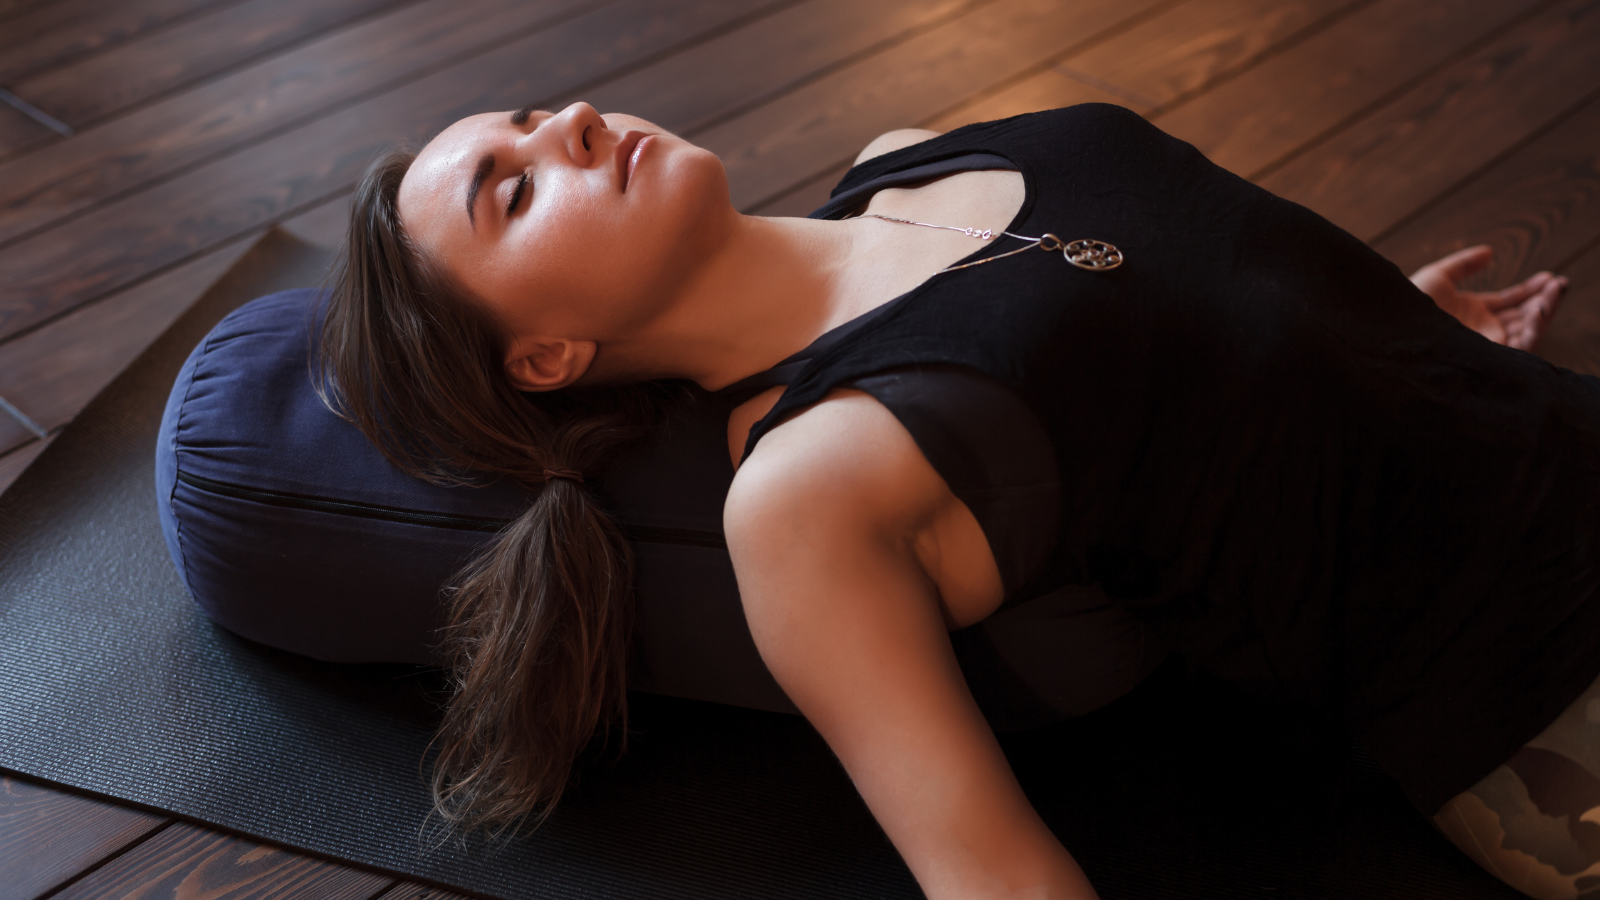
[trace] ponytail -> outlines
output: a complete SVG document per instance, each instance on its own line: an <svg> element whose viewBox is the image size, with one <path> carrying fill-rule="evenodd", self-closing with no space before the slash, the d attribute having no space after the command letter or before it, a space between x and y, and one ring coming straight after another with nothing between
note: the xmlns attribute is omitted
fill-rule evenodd
<svg viewBox="0 0 1600 900"><path fill-rule="evenodd" d="M599 728L617 721L626 728L626 662L632 610L629 586L632 560L627 542L581 483L562 476L548 479L532 506L463 572L454 591L448 635L455 693L439 733L443 744L434 769L433 789L439 811L450 823L465 826L506 824L536 810L540 819L559 799L575 758Z"/></svg>
<svg viewBox="0 0 1600 900"><path fill-rule="evenodd" d="M324 315L314 376L326 403L359 427L398 468L432 481L465 483L508 478L537 493L529 509L500 533L454 580L445 639L454 691L441 725L432 781L436 810L455 829L504 829L527 819L542 821L562 794L578 755L599 731L618 724L626 734L626 662L632 619L632 559L628 542L581 478L598 470L617 449L649 431L668 389L655 385L586 388L523 396L506 379L499 364L501 337L479 305L410 243L395 210L399 184L414 157L396 152L376 163L362 180L354 200L347 249Z"/></svg>

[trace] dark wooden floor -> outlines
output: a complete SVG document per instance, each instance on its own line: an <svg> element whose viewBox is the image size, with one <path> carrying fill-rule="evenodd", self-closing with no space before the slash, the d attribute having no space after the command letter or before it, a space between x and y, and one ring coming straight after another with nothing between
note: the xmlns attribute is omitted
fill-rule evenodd
<svg viewBox="0 0 1600 900"><path fill-rule="evenodd" d="M335 243L351 185L369 158L398 139L417 143L464 113L580 100L645 116L720 153L740 209L771 215L802 213L819 204L853 155L878 132L913 125L940 128L1093 99L1125 104L1200 147L1221 164L1331 218L1407 269L1468 243L1491 242L1499 257L1485 284L1551 268L1570 274L1574 287L1539 352L1565 366L1600 371L1600 0L0 0L0 374L0 488L8 484L94 396L267 230L278 226L316 243ZM426 888L11 778L0 793L0 897L424 897Z"/></svg>

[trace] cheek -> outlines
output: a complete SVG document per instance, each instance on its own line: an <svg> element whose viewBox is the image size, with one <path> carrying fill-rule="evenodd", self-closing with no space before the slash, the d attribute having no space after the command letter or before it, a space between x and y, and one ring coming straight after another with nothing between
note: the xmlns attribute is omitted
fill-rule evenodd
<svg viewBox="0 0 1600 900"><path fill-rule="evenodd" d="M524 326L573 330L586 339L611 334L632 316L626 309L640 290L639 276L644 267L634 239L628 232L628 220L604 203L586 202L577 194L558 195L552 190L521 224L515 240L505 242L491 273L485 272L485 280L493 280L498 307L513 309Z"/></svg>
<svg viewBox="0 0 1600 900"><path fill-rule="evenodd" d="M636 274L638 267L633 257L637 248L629 232L627 220L589 204L571 203L555 219L558 223L529 242L525 252L539 281L592 304L614 294Z"/></svg>
<svg viewBox="0 0 1600 900"><path fill-rule="evenodd" d="M627 333L653 318L673 298L689 276L722 241L736 216L728 204L726 178L720 162L712 153L697 150L668 156L648 187L626 198L577 184L551 185L508 261L503 262L506 288L501 295L534 294L562 308L578 327L599 338Z"/></svg>

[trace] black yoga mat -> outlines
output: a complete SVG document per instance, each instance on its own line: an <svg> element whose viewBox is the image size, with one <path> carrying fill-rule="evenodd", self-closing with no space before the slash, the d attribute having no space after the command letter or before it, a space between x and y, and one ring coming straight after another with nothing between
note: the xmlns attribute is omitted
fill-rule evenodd
<svg viewBox="0 0 1600 900"><path fill-rule="evenodd" d="M74 422L0 501L0 767L288 846L470 891L506 898L822 898L919 896L916 886L819 737L797 717L636 694L627 755L596 754L557 813L539 830L503 843L444 839L430 822L422 772L439 698L435 674L413 668L327 665L250 644L210 625L183 593L161 540L153 498L152 447L167 389L189 349L221 315L254 295L317 280L323 254L277 233L270 235ZM1407 807L1396 788L1349 751L1336 729L1261 711L1205 679L1169 664L1122 701L1076 722L1003 739L1022 781L1044 816L1108 898L1317 897L1489 898L1518 896L1476 868Z"/></svg>

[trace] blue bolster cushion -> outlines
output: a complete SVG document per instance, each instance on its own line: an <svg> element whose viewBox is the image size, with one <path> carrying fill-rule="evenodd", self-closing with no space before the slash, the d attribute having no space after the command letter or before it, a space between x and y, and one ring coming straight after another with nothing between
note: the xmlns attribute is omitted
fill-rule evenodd
<svg viewBox="0 0 1600 900"><path fill-rule="evenodd" d="M327 661L442 664L438 636L446 607L441 590L493 533L525 510L532 497L517 485L441 486L410 477L391 466L354 426L328 411L313 388L307 357L322 293L307 288L252 300L224 318L190 355L173 386L160 429L156 458L157 495L165 540L183 582L204 613L231 632L264 644ZM629 681L635 688L762 709L795 710L762 663L746 625L721 527L721 507L733 474L725 444L728 401L709 393L591 483L626 531L636 551L637 617ZM1036 599L953 636L974 692L993 720L1033 724L1087 711L1125 692L1159 660L1140 625L1095 593L1080 589Z"/></svg>

